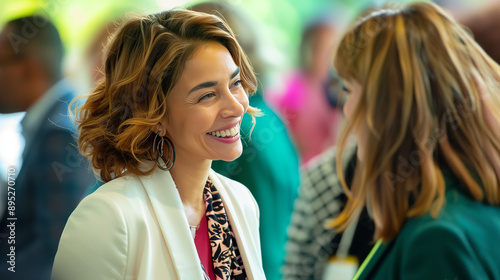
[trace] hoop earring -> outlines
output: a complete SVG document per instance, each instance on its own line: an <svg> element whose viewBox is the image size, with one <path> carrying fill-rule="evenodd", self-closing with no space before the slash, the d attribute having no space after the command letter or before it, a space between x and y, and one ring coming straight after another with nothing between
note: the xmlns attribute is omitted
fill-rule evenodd
<svg viewBox="0 0 500 280"><path fill-rule="evenodd" d="M175 158L176 158L174 146L172 141L167 137L163 137L159 136L161 131L161 127L156 134L153 143L153 155L155 162L156 160L157 165L161 170L168 171L172 168L175 162ZM163 150L165 142L167 143L168 156L166 159L164 155L164 150ZM160 137L160 139L157 143L157 137ZM159 162L162 161L163 163Z"/></svg>

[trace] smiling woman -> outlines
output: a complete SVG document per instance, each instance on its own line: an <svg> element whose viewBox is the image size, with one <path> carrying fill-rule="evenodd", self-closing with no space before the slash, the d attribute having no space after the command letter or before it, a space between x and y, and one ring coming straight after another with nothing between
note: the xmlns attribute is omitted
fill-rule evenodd
<svg viewBox="0 0 500 280"><path fill-rule="evenodd" d="M247 111L249 104L248 97L241 83L240 69L234 62L228 50L220 44L215 42L210 42L202 45L186 63L184 71L178 82L173 88L168 101L170 111L168 120L164 126L166 131L176 145L176 153L187 155L179 161L184 159L210 165L211 160L221 160L232 161L242 154L242 145L240 140L239 127L243 114Z"/></svg>
<svg viewBox="0 0 500 280"><path fill-rule="evenodd" d="M234 160L242 154L242 147L239 130L243 115L248 112L253 116L259 111L249 106L248 95L256 90L256 79L246 58L228 26L216 16L184 10L172 10L161 13L132 19L119 29L111 41L107 51L104 78L75 114L80 131L79 146L82 153L89 157L95 170L106 183L82 201L69 219L60 242L54 265L53 279L265 279L262 268L258 229L258 208L250 192L242 185L211 171L212 160Z"/></svg>

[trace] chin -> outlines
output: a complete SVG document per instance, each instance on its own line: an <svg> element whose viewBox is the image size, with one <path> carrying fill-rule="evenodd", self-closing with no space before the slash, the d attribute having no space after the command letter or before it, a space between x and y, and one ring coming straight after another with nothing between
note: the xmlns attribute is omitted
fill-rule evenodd
<svg viewBox="0 0 500 280"><path fill-rule="evenodd" d="M233 151L230 153L225 154L224 156L220 157L220 160L226 161L228 162L233 161L239 158L242 154L242 150L238 150L240 151Z"/></svg>

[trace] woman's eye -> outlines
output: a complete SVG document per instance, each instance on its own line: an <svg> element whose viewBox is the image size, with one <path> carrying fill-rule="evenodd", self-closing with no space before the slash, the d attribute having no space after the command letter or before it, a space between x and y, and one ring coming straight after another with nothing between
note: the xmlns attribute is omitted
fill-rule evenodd
<svg viewBox="0 0 500 280"><path fill-rule="evenodd" d="M210 98L216 95L213 93L209 93L204 95L198 100L199 102Z"/></svg>
<svg viewBox="0 0 500 280"><path fill-rule="evenodd" d="M239 79L233 83L233 87L236 87L241 86L242 82L242 81L243 80Z"/></svg>
<svg viewBox="0 0 500 280"><path fill-rule="evenodd" d="M350 93L350 90L344 85L342 85L342 90L347 93Z"/></svg>

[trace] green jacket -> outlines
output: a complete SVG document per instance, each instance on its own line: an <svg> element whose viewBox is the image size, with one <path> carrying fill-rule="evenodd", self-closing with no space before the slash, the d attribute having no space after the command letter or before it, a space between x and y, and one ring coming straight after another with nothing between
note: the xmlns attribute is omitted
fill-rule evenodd
<svg viewBox="0 0 500 280"><path fill-rule="evenodd" d="M446 177L446 203L436 220L428 214L408 220L397 237L393 240L380 246L362 271L358 279L381 279L428 280L500 279L500 207L491 206L472 200L466 193L463 186L456 178Z"/></svg>

